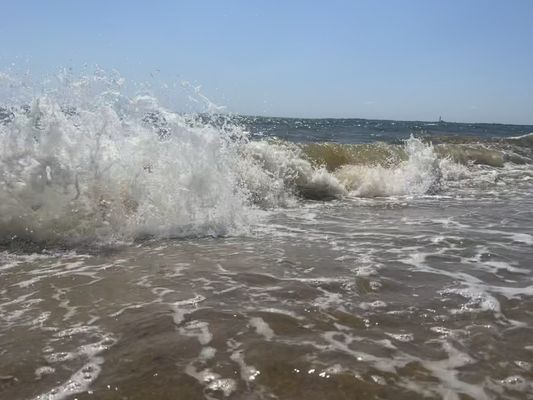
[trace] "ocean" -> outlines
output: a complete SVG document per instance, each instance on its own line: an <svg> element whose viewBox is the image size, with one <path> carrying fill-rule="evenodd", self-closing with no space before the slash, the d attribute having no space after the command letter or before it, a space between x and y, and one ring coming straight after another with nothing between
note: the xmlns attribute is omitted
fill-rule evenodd
<svg viewBox="0 0 533 400"><path fill-rule="evenodd" d="M94 91L91 85L71 84L69 90L35 94L0 107L0 399L318 399L524 399L533 394L533 126L340 119L297 119L175 113L161 106L156 98L146 95L128 96L117 90Z"/></svg>

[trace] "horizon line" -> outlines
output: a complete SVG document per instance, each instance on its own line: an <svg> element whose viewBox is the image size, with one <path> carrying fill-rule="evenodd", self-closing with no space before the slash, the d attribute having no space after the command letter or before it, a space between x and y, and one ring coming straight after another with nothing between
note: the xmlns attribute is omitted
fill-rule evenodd
<svg viewBox="0 0 533 400"><path fill-rule="evenodd" d="M507 125L516 126L533 127L533 122L525 124L521 123L490 122L468 122L441 120L434 120L402 119L380 118L349 117L301 117L277 116L256 114L256 115L234 112L229 112L225 113L211 113L211 114L228 115L255 118L264 118L300 120L359 120L376 121L409 122L438 123L453 124L464 124L487 125ZM210 114L209 112L202 112L199 114Z"/></svg>

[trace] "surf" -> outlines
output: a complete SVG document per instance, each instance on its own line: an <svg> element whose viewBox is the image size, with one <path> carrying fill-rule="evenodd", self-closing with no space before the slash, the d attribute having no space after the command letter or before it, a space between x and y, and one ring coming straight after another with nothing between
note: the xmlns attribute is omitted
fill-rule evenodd
<svg viewBox="0 0 533 400"><path fill-rule="evenodd" d="M50 89L38 91L6 75L0 78L0 222L0 241L4 243L19 240L51 244L110 243L134 240L145 237L211 237L246 234L265 210L294 206L303 201L324 201L354 197L420 196L436 194L449 187L447 183L474 176L473 166L501 167L506 163L529 163L531 136L484 143L451 143L443 138L435 144L426 138L413 136L400 143L377 142L364 144L296 143L271 137L256 137L241 117L216 113L220 109L211 105L202 113L178 113L164 106L156 95L144 92L131 94L120 77L99 73L76 79L61 79Z"/></svg>

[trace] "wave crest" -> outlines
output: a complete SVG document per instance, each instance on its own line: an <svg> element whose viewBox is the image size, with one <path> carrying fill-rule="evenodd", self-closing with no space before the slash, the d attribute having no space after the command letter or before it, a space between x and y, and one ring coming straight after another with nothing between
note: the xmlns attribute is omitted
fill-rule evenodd
<svg viewBox="0 0 533 400"><path fill-rule="evenodd" d="M396 166L385 167L381 165L346 165L339 168L335 173L340 182L354 195L364 197L408 195L418 195L434 193L440 189L442 174L439 161L433 147L425 144L419 139L412 137L403 146L407 159L399 162Z"/></svg>
<svg viewBox="0 0 533 400"><path fill-rule="evenodd" d="M3 240L19 238L41 241L67 240L80 241L96 238L120 240L143 235L185 236L226 234L246 225L247 194L238 184L235 163L238 140L233 140L239 128L234 126L225 130L198 123L193 118L168 112L146 97L126 98L118 95L114 101L97 97L83 108L67 114L57 100L48 95L33 100L29 109L15 111L11 122L0 127L0 235ZM159 127L146 123L145 116L152 113L163 117L167 134L163 136Z"/></svg>
<svg viewBox="0 0 533 400"><path fill-rule="evenodd" d="M8 97L16 99L11 106L0 108L0 242L9 242L15 238L40 242L78 243L120 241L146 236L180 237L225 235L245 231L255 218L257 209L293 205L300 199L324 200L351 196L374 197L378 196L423 195L437 193L446 182L461 180L470 174L468 167L475 163L497 168L509 160L528 158L530 136L515 138L511 153L507 147L495 149L469 144L448 143L432 145L412 136L402 145L379 143L352 145L325 143L297 144L272 139L252 140L241 124L223 116L202 114L186 115L171 112L160 105L156 97L144 94L132 97L124 94L122 79L97 74L93 79L69 80L61 88L36 96L21 84L22 95ZM8 81L10 90L17 86Z"/></svg>

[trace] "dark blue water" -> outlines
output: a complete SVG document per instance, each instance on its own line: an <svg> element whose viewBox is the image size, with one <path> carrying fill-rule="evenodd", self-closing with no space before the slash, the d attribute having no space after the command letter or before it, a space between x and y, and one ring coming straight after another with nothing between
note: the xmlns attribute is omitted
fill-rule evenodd
<svg viewBox="0 0 533 400"><path fill-rule="evenodd" d="M262 117L236 117L240 123L245 125L254 137L276 137L282 139L301 143L314 142L359 143L368 143L377 141L394 142L408 138L411 134L436 139L447 137L464 137L485 139L503 137L513 137L533 133L533 125L515 125L501 124L440 122L404 121L357 119L305 119Z"/></svg>

